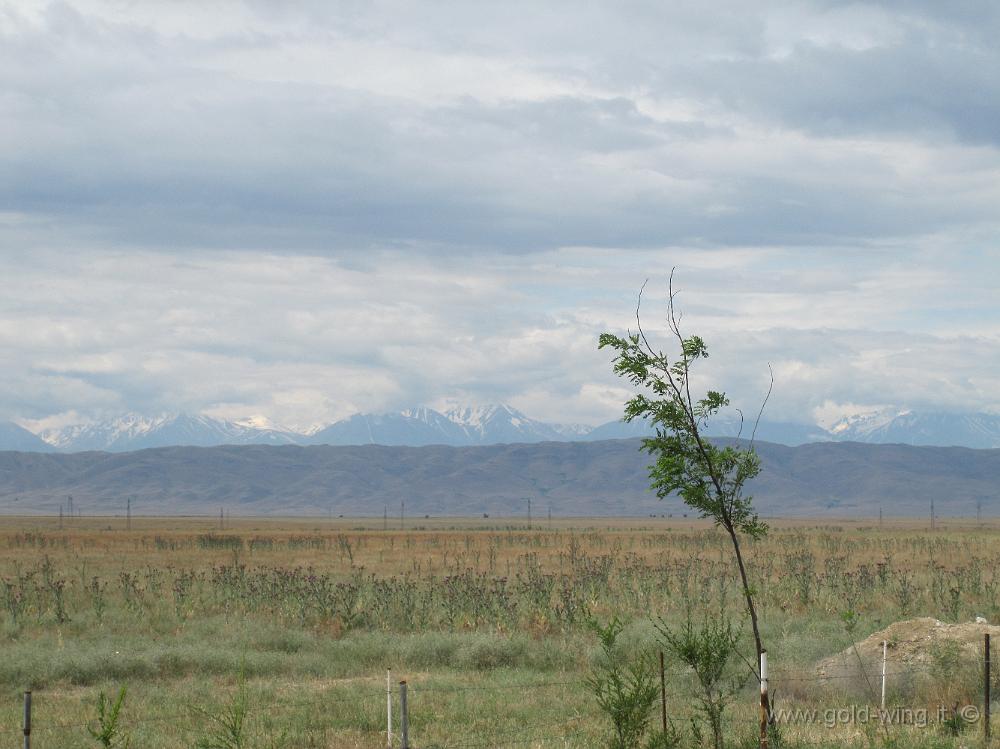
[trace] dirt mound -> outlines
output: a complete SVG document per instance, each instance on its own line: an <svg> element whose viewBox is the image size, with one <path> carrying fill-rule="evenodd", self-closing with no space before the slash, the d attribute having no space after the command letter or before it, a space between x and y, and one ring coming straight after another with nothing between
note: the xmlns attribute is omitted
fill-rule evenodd
<svg viewBox="0 0 1000 749"><path fill-rule="evenodd" d="M873 677L881 672L883 639L888 642L887 665L889 673L903 673L923 670L931 666L943 647L949 647L952 652L962 657L981 658L985 633L990 633L993 647L1000 647L1000 626L986 623L982 620L967 623L949 624L930 617L924 617L894 623L857 643L857 651L852 647L820 661L815 667L817 675L831 679L862 675L862 671Z"/></svg>

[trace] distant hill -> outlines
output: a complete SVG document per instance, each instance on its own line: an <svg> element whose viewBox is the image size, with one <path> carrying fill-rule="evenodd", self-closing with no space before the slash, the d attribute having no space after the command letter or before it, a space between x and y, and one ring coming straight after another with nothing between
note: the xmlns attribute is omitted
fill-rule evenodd
<svg viewBox="0 0 1000 749"><path fill-rule="evenodd" d="M43 452L55 451L55 448L31 432L11 422L0 422L0 450L34 451Z"/></svg>
<svg viewBox="0 0 1000 749"><path fill-rule="evenodd" d="M126 497L133 497L133 511L149 514L212 513L224 505L234 514L310 514L381 515L385 506L394 514L405 500L408 515L522 515L530 497L539 516L550 506L556 515L641 515L685 512L679 500L658 501L647 489L646 467L649 459L636 439L592 442L551 442L470 447L288 446L167 447L126 453L53 454L0 452L0 512L55 513L68 494L86 514L121 514ZM975 516L978 501L987 515L1000 514L1000 451L851 443L821 443L792 447L759 442L764 469L752 488L762 514L781 516L877 516L880 504L888 515L926 515L932 498L940 515Z"/></svg>
<svg viewBox="0 0 1000 749"><path fill-rule="evenodd" d="M763 421L757 426L756 439L791 446L820 441L832 441L833 436L818 426L775 421ZM576 438L593 441L611 439L624 439L650 436L654 431L646 422L637 420L632 422L614 421L599 426ZM733 418L719 418L709 420L705 432L708 436L734 438L738 436L749 438L755 427L753 421L741 423Z"/></svg>

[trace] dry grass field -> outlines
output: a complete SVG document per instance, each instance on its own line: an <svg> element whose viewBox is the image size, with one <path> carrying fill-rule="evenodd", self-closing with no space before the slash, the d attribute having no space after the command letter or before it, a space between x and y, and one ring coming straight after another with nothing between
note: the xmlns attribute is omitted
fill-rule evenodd
<svg viewBox="0 0 1000 749"><path fill-rule="evenodd" d="M386 669L408 682L411 744L416 747L605 747L609 727L586 683L599 649L589 622L618 616L627 623L621 646L629 657L656 657L660 649L656 623L743 613L725 539L705 522L678 519L558 520L437 519L377 520L335 519L231 519L221 529L217 518L162 519L84 518L35 518L0 519L0 590L2 633L0 736L10 745L20 741L23 690L33 690L33 747L99 747L86 728L95 726L98 695L128 687L120 722L135 747L383 747L386 743ZM888 702L908 725L883 725L856 712L877 703L879 660L854 644L894 623L928 616L946 623L1000 621L1000 524L939 521L932 531L926 522L773 521L769 537L749 548L778 709L817 710L788 717L774 746L849 746L952 747L981 745L980 726L968 709L954 720L953 707L981 706L982 662L975 640L896 634L890 644ZM698 745L690 727L698 712L690 676L667 658L667 710L688 746ZM755 745L755 683L737 684L727 719L727 746ZM243 743L219 743L221 727L235 714L243 719ZM817 666L841 652L842 667Z"/></svg>

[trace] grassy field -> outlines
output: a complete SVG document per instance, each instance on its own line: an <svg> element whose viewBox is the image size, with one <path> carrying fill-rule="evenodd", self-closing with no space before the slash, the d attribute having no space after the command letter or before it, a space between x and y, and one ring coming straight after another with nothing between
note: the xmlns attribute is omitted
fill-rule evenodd
<svg viewBox="0 0 1000 749"><path fill-rule="evenodd" d="M197 747L238 707L245 715L247 747L385 747L386 669L409 684L411 744L416 747L601 747L610 729L586 683L599 649L588 620L608 621L615 614L627 622L622 648L631 658L659 653L655 622L742 611L726 539L703 522L673 519L543 520L529 529L523 520L415 520L407 530L383 529L382 520L232 520L221 530L216 519L134 519L128 531L122 518L31 518L0 518L0 564L3 640L0 743L20 742L22 691L33 690L33 748L97 746L85 727L94 724L98 694L127 686L122 721L136 748ZM935 644L919 667L891 670L889 705L929 711L927 727L863 724L824 711L878 703L867 680L819 675L814 664L895 621L928 615L949 622L1000 618L1000 524L939 521L933 533L924 522L773 522L770 536L749 548L778 708L819 709L816 717L781 726L781 746L848 746L951 747L981 745L980 726L956 720L957 737L937 706L981 704L982 667L975 654ZM691 677L667 658L667 711L692 747L690 725L696 709ZM727 716L729 746L755 746L756 684L739 688Z"/></svg>

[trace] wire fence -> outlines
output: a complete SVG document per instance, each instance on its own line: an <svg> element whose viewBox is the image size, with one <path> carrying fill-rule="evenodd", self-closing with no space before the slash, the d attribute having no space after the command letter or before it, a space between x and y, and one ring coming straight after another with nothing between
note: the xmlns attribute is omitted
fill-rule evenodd
<svg viewBox="0 0 1000 749"><path fill-rule="evenodd" d="M582 747L599 745L608 730L583 678L499 682L491 680L475 684L448 684L432 678L395 682L388 678L352 679L306 699L257 701L244 729L271 730L271 746L348 747L368 748L473 749L477 747ZM834 728L828 716L852 705L826 700L824 711L796 697L804 687L815 694L825 686L843 697L846 685L854 685L853 697L874 708L873 717L885 725L899 695L919 677L934 682L942 677L941 663L887 661L874 667L859 656L853 664L848 657L843 672L825 673L780 668L766 675L769 692L778 698L771 706L775 722L814 722ZM68 709L64 701L42 692L26 698L23 725L0 725L0 735L22 734L25 749L40 749L97 746L90 733L100 727L93 708L93 719L58 719ZM190 746L217 728L227 708L224 694L219 705L187 704L181 708L149 715L133 715L126 706L119 727L124 735L134 735L167 725ZM697 682L691 669L665 669L660 672L664 687L661 697L663 713L673 721L688 722L697 712ZM974 713L965 705L944 706L930 719L952 727L957 721L980 724L988 735L989 702L982 700ZM506 714L516 706L543 699L557 717L528 720ZM977 668L985 700L994 679L990 662L982 655L961 661L964 669ZM471 711L460 724L463 730L449 730L446 736L434 720L446 708ZM498 698L492 712L480 709L477 703L454 705L454 699L467 695L485 699ZM749 687L737 698L750 706ZM70 709L79 710L84 707L78 700ZM969 683L974 683L973 674L966 674ZM4 714L15 713L10 704ZM848 716L858 721L857 711Z"/></svg>

